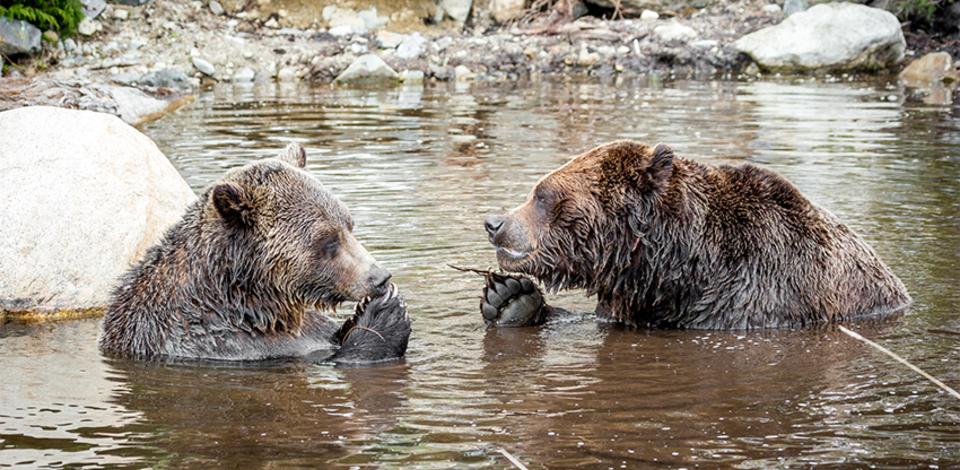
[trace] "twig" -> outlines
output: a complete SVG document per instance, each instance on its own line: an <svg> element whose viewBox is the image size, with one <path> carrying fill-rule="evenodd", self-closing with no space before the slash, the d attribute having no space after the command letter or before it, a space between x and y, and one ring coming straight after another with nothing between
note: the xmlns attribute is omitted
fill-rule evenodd
<svg viewBox="0 0 960 470"><path fill-rule="evenodd" d="M504 455L507 459L511 463L521 470L528 470L528 468L504 449L499 449L500 453Z"/></svg>
<svg viewBox="0 0 960 470"><path fill-rule="evenodd" d="M840 325L839 329L848 335L856 339L864 342L886 354L940 387L958 399L960 399L960 393L924 371L915 366L896 354L882 346Z"/></svg>
<svg viewBox="0 0 960 470"><path fill-rule="evenodd" d="M370 331L377 335L381 340L385 341L382 335L376 331L370 328L359 326L354 326L350 328L344 336L342 342L341 340L341 345L344 344L347 338L352 331L356 329Z"/></svg>

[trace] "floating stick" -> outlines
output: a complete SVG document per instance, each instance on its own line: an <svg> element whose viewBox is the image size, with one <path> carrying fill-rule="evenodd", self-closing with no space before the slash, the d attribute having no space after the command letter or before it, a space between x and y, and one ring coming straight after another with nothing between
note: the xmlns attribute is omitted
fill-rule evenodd
<svg viewBox="0 0 960 470"><path fill-rule="evenodd" d="M924 371L915 366L896 354L875 342L868 339L840 325L839 329L848 335L856 339L864 342L886 354L940 387L958 399L960 399L960 393Z"/></svg>
<svg viewBox="0 0 960 470"><path fill-rule="evenodd" d="M529 469L507 451L503 449L498 450L514 465L521 470L527 470Z"/></svg>

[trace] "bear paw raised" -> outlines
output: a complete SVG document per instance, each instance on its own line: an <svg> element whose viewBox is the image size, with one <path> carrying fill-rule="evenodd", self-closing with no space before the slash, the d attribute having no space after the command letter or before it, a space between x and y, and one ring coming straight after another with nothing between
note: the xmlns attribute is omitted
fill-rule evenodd
<svg viewBox="0 0 960 470"><path fill-rule="evenodd" d="M371 363L399 359L405 354L411 329L412 320L407 313L407 306L395 285L391 283L385 294L379 297L362 299L357 305L354 314L345 321L333 338L342 346L329 360L338 363Z"/></svg>
<svg viewBox="0 0 960 470"><path fill-rule="evenodd" d="M533 281L525 277L505 275L492 272L485 272L486 285L483 290L483 297L480 305L484 320L488 327L516 327L543 324L551 308L545 303L543 294Z"/></svg>

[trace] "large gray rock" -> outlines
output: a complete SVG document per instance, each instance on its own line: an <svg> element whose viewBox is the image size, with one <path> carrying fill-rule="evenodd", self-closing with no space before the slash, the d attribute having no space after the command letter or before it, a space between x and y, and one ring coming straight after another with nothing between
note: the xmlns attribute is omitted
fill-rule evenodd
<svg viewBox="0 0 960 470"><path fill-rule="evenodd" d="M37 28L28 22L19 20L12 20L5 17L0 17L0 53L7 55L22 54L32 54L40 51L42 32Z"/></svg>
<svg viewBox="0 0 960 470"><path fill-rule="evenodd" d="M334 84L354 85L377 84L395 84L399 82L399 74L387 65L380 57L375 54L366 54L357 59L343 72L334 79Z"/></svg>
<svg viewBox="0 0 960 470"><path fill-rule="evenodd" d="M761 30L740 38L735 44L736 49L749 55L762 69L774 71L800 71L823 70L845 71L860 70L874 70L894 64L903 59L906 45L899 22L893 14L882 10L852 3L826 3L817 5L805 11L795 13L779 24Z"/></svg>
<svg viewBox="0 0 960 470"><path fill-rule="evenodd" d="M105 306L118 279L182 214L195 195L166 158L150 139L112 115L42 106L34 106L0 112L0 136L17 136L0 139L0 241L0 314L25 311L44 312L93 309Z"/></svg>

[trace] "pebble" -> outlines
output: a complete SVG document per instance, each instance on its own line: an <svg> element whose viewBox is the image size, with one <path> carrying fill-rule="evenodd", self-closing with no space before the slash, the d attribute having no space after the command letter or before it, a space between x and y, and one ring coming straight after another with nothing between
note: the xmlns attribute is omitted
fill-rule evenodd
<svg viewBox="0 0 960 470"><path fill-rule="evenodd" d="M71 52L73 51L77 48L77 44L72 38L68 38L63 41L64 50L67 52Z"/></svg>
<svg viewBox="0 0 960 470"><path fill-rule="evenodd" d="M224 10L221 4L215 0L210 1L208 6L212 14L219 16L224 14Z"/></svg>
<svg viewBox="0 0 960 470"><path fill-rule="evenodd" d="M698 40L700 41L695 41L689 44L694 48L707 49L711 49L715 47L719 46L719 41L715 40Z"/></svg>
<svg viewBox="0 0 960 470"><path fill-rule="evenodd" d="M192 58L192 66L205 75L210 76L214 74L216 70L214 66L209 62L199 57Z"/></svg>
<svg viewBox="0 0 960 470"><path fill-rule="evenodd" d="M414 86L423 85L425 79L425 75L423 71L417 70L405 70L400 74L400 78L404 86Z"/></svg>
<svg viewBox="0 0 960 470"><path fill-rule="evenodd" d="M256 78L256 73L253 69L248 67L242 68L233 75L232 80L234 82L240 83L251 82Z"/></svg>
<svg viewBox="0 0 960 470"><path fill-rule="evenodd" d="M284 67L279 70L277 74L277 81L282 82L293 82L297 81L296 70L291 67Z"/></svg>
<svg viewBox="0 0 960 470"><path fill-rule="evenodd" d="M697 38L697 32L691 28L674 21L667 24L660 25L654 28L654 32L662 41L667 42L675 40L688 41Z"/></svg>
<svg viewBox="0 0 960 470"><path fill-rule="evenodd" d="M580 51L578 55L577 62L580 66L585 67L589 67L594 65L598 63L601 59L600 54L595 52L590 52L587 48L585 43L581 43L581 47Z"/></svg>
<svg viewBox="0 0 960 470"><path fill-rule="evenodd" d="M640 19L646 21L651 21L659 19L659 15L657 12L650 10L644 10L641 14Z"/></svg>
<svg viewBox="0 0 960 470"><path fill-rule="evenodd" d="M118 8L116 8L113 13L113 15L114 19L121 20L121 21L126 20L129 18L129 10Z"/></svg>
<svg viewBox="0 0 960 470"><path fill-rule="evenodd" d="M385 49L394 49L398 47L407 36L407 35L399 33L381 30L377 32L376 41L380 48Z"/></svg>
<svg viewBox="0 0 960 470"><path fill-rule="evenodd" d="M407 60L417 58L425 52L424 45L428 40L417 32L414 32L406 37L397 48L397 56L402 59Z"/></svg>
<svg viewBox="0 0 960 470"><path fill-rule="evenodd" d="M78 33L84 36L91 36L97 32L102 30L102 25L97 21L89 18L85 18L79 23L77 27Z"/></svg>
<svg viewBox="0 0 960 470"><path fill-rule="evenodd" d="M476 74L472 72L469 68L463 65L459 65L455 67L454 72L455 80L458 82L462 82L472 80L476 78Z"/></svg>
<svg viewBox="0 0 960 470"><path fill-rule="evenodd" d="M365 28L356 26L348 25L341 25L329 29L328 33L334 36L341 37L351 35L360 35L365 34L368 32Z"/></svg>

